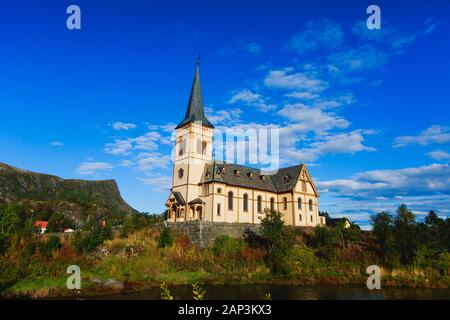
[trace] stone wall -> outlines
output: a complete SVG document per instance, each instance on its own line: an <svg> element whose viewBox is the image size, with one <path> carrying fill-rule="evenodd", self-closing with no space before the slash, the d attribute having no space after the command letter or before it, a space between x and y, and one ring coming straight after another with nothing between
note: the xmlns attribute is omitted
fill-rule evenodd
<svg viewBox="0 0 450 320"><path fill-rule="evenodd" d="M249 230L259 234L260 226L255 224L237 223L209 222L203 222L193 221L191 222L184 222L166 223L166 226L173 231L180 233L186 234L194 244L200 247L205 247L212 246L216 238L223 235L228 235L233 238L240 239L244 239L244 233Z"/></svg>
<svg viewBox="0 0 450 320"><path fill-rule="evenodd" d="M166 222L165 225L174 232L186 234L192 242L199 247L208 247L213 245L216 238L223 235L228 235L233 238L239 239L243 239L246 231L249 230L257 234L260 234L261 226L257 224L238 223L206 222L193 221L189 222L173 222L175 223ZM312 232L313 228L305 227L295 227L289 226L289 228L294 228L306 233Z"/></svg>

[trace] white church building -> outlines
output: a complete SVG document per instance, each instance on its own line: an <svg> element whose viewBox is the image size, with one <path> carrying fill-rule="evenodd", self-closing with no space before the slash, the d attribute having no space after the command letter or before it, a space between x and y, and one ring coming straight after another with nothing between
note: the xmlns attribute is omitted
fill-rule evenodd
<svg viewBox="0 0 450 320"><path fill-rule="evenodd" d="M325 217L319 216L318 205L318 192L305 164L279 169L275 174L269 175L265 174L259 169L228 163L213 161L213 145L214 127L204 114L203 96L200 84L199 67L197 62L195 75L185 116L176 128L176 141L174 159L174 166L171 191L166 203L169 222L182 222L198 220L212 222L245 223L260 223L260 218L264 217L264 210L268 208L281 212L286 225L303 226L325 225Z"/></svg>

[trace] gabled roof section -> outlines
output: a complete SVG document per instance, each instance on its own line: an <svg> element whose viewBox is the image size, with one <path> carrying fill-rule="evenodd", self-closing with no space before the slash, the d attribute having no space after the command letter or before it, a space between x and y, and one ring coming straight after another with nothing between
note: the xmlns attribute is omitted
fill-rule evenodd
<svg viewBox="0 0 450 320"><path fill-rule="evenodd" d="M305 164L279 169L277 173L272 175L266 174L259 169L249 167L240 165L223 163L214 161L206 165L203 174L202 179L200 183L219 182L225 183L229 185L261 190L277 193L291 192L295 187L304 166Z"/></svg>
<svg viewBox="0 0 450 320"><path fill-rule="evenodd" d="M181 193L176 191L172 191L173 194L176 201L179 205L185 205L186 203Z"/></svg>
<svg viewBox="0 0 450 320"><path fill-rule="evenodd" d="M180 122L176 128L177 129L187 124L194 122L198 123L211 128L215 128L211 123L206 117L204 113L204 109L202 93L200 82L199 67L199 63L197 62L195 75L191 91L186 113L184 119Z"/></svg>

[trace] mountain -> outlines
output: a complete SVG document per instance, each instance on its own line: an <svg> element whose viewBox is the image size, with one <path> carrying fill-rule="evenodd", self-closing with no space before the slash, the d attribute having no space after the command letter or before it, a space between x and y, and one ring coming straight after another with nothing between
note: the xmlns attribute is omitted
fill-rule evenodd
<svg viewBox="0 0 450 320"><path fill-rule="evenodd" d="M91 181L85 180L65 179L55 176L27 171L0 162L0 203L12 203L24 205L28 208L38 210L46 210L50 214L56 212L71 216L77 220L82 220L90 215L103 216L112 214L129 215L137 212L122 199L119 189L115 180Z"/></svg>

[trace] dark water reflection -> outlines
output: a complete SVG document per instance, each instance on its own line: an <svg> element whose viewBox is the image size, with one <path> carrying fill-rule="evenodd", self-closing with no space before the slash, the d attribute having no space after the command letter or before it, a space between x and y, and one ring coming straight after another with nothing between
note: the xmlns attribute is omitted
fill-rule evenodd
<svg viewBox="0 0 450 320"><path fill-rule="evenodd" d="M420 300L424 299L441 300L450 300L450 289L427 289L405 288L383 288L380 290L369 290L364 286L300 286L278 285L251 285L235 286L213 285L201 286L206 292L206 299L215 300L255 300L262 299L269 292L274 300L340 300L344 299L357 300L407 299ZM155 300L159 299L160 292L158 288L154 288L145 291L107 296L90 297L86 299L139 300ZM169 288L173 296L178 299L192 299L192 288L189 286L174 286Z"/></svg>

